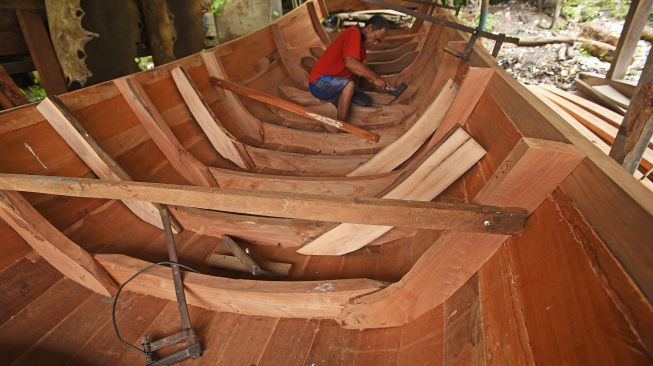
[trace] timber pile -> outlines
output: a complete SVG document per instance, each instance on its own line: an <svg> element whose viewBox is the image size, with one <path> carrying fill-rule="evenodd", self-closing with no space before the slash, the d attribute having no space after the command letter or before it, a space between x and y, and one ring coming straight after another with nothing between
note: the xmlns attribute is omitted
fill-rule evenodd
<svg viewBox="0 0 653 366"><path fill-rule="evenodd" d="M594 144L607 155L608 154L623 120L623 116L611 110L575 94L547 85L539 85L537 86L529 86L529 89L560 115L573 127ZM634 176L652 191L653 189L653 139L652 139L640 163L639 170Z"/></svg>

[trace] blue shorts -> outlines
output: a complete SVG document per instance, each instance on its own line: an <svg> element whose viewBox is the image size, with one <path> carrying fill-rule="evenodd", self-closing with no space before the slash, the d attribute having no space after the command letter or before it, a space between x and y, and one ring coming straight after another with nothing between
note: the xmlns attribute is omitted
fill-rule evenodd
<svg viewBox="0 0 653 366"><path fill-rule="evenodd" d="M308 85L312 95L321 100L325 100L330 102L336 106L344 88L351 80L347 78L330 76L321 76L317 79ZM372 101L370 97L364 93L357 90L355 90L352 99L352 103L364 106L372 106Z"/></svg>

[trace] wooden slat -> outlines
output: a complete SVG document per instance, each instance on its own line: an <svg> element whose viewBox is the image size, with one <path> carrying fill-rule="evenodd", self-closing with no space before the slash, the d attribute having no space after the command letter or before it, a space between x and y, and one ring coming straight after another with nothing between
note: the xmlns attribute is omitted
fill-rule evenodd
<svg viewBox="0 0 653 366"><path fill-rule="evenodd" d="M650 10L653 3L653 0L633 0L630 5L620 37L615 54L606 78L611 79L621 79L625 76L628 66L631 62L631 59L634 54L635 49L645 27L648 22Z"/></svg>
<svg viewBox="0 0 653 366"><path fill-rule="evenodd" d="M373 155L309 155L279 151L247 146L246 149L249 155L252 159L257 167L272 169L278 171L298 172L302 174L308 174L328 176L343 176L355 169L372 158Z"/></svg>
<svg viewBox="0 0 653 366"><path fill-rule="evenodd" d="M354 328L379 327L389 327L403 325L441 304L447 299L487 262L508 237L504 235L461 233L448 233L441 236L420 258L413 267L401 280L374 294L359 298L344 311L342 321L344 326ZM498 204L523 208L532 213L558 185L565 178L577 167L584 157L573 145L543 140L522 138L472 201L478 203ZM414 304L408 313L403 305L407 303Z"/></svg>
<svg viewBox="0 0 653 366"><path fill-rule="evenodd" d="M378 153L370 160L353 171L347 174L347 176L361 176L390 172L404 162L416 152L419 148L439 127L442 120L457 94L456 87L450 79L435 100L416 122L398 139Z"/></svg>
<svg viewBox="0 0 653 366"><path fill-rule="evenodd" d="M67 89L62 72L55 54L42 18L36 13L25 10L17 9L16 13L22 33L24 37L30 52L33 61L39 74L41 84L48 95L53 95L66 93Z"/></svg>
<svg viewBox="0 0 653 366"><path fill-rule="evenodd" d="M53 226L18 193L14 192L0 192L0 217L8 224L38 253L54 267L69 278L100 294L107 296L113 295L117 289L117 285L86 251L71 241Z"/></svg>
<svg viewBox="0 0 653 366"><path fill-rule="evenodd" d="M395 60L375 62L368 62L368 67L378 75L388 75L397 74L403 72L407 67L413 63L419 53L418 51L412 51L404 54Z"/></svg>
<svg viewBox="0 0 653 366"><path fill-rule="evenodd" d="M430 201L438 195L481 159L485 152L464 130L460 129L441 145L407 178L383 197L389 199L402 199L424 201ZM296 252L307 255L342 255L361 248L388 232L393 227L383 226L374 226L355 224L341 224L309 242Z"/></svg>
<svg viewBox="0 0 653 366"><path fill-rule="evenodd" d="M233 162L240 167L244 169L254 168L254 164L249 157L244 147L230 132L225 129L204 98L188 74L182 67L178 66L170 72L180 93L195 119L202 129L216 151L225 158Z"/></svg>
<svg viewBox="0 0 653 366"><path fill-rule="evenodd" d="M242 272L251 273L251 269L243 264L239 259L233 256L215 253L206 259L206 263L211 266L222 269ZM277 276L287 277L292 266L292 263L285 263L266 261L259 261L260 268Z"/></svg>
<svg viewBox="0 0 653 366"><path fill-rule="evenodd" d="M525 217L524 210L471 204L425 202L389 199L367 198L354 198L268 192L245 191L154 183L128 182L115 182L91 179L12 174L0 174L0 189L70 196L112 199L139 199L166 204L275 217L296 218L332 222L346 222L362 224L395 226L442 230L442 229L489 233L497 232L510 234L519 232L523 228ZM489 221L495 225L485 226L484 221Z"/></svg>
<svg viewBox="0 0 653 366"><path fill-rule="evenodd" d="M600 118L604 119L613 126L618 128L621 124L623 120L623 116L613 111L598 104L576 95L549 85L539 85L539 87L547 91L555 94L581 107Z"/></svg>
<svg viewBox="0 0 653 366"><path fill-rule="evenodd" d="M303 85L308 84L308 74L300 65L296 58L291 55L287 45L288 42L285 40L281 30L277 24L273 23L269 25L272 32L272 37L280 59L284 67L292 79Z"/></svg>
<svg viewBox="0 0 653 366"><path fill-rule="evenodd" d="M408 42L403 44L398 48L394 50L384 51L378 51L374 52L372 51L367 53L367 62L382 62L394 60L409 52L415 51L418 46L418 42Z"/></svg>
<svg viewBox="0 0 653 366"><path fill-rule="evenodd" d="M270 175L235 171L226 169L210 168L211 172L221 188L285 192L291 192L313 194L355 197L372 197L376 196L389 187L400 175L399 171L369 176L353 177L325 177Z"/></svg>
<svg viewBox="0 0 653 366"><path fill-rule="evenodd" d="M279 108L295 114L321 123L327 126L333 127L371 141L376 142L380 139L379 135L349 123L331 118L312 111L301 106L254 90L226 80L213 77L210 77L211 84L213 85L247 97Z"/></svg>
<svg viewBox="0 0 653 366"><path fill-rule="evenodd" d="M70 147L100 179L132 181L131 177L122 168L100 145L57 97L53 96L42 101L36 107L43 116L54 129L66 142ZM163 229L159 212L159 205L143 201L123 200L122 202L135 214L144 221ZM173 219L173 228L176 233L181 229Z"/></svg>
<svg viewBox="0 0 653 366"><path fill-rule="evenodd" d="M170 128L156 108L140 84L135 80L128 78L121 78L113 81L136 116L152 139L174 168L178 172L188 181L194 185L207 187L214 186L215 182L209 172L207 167L187 151L175 136Z"/></svg>
<svg viewBox="0 0 653 366"><path fill-rule="evenodd" d="M352 298L377 291L387 285L382 282L362 279L323 281L294 281L290 282L268 281L234 280L193 273L184 273L184 286L186 290L186 297L189 304L216 311L237 312L242 314L291 318L334 318L339 316L341 310ZM175 301L175 295L168 269L162 268L155 268L140 276L130 283L130 290L149 295ZM137 270L148 265L149 263L122 255L103 255L96 255L97 260L117 282L123 282Z"/></svg>

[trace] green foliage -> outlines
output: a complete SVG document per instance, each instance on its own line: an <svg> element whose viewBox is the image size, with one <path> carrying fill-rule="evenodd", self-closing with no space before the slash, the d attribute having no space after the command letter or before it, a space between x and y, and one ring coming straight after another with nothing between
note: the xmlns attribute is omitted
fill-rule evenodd
<svg viewBox="0 0 653 366"><path fill-rule="evenodd" d="M211 0L211 9L212 13L217 14L215 15L220 15L225 4L226 4L227 0Z"/></svg>
<svg viewBox="0 0 653 366"><path fill-rule="evenodd" d="M44 88L38 84L34 84L36 85L32 85L27 88L21 88L21 91L25 94L27 98L30 103L37 102L38 102L46 98L46 94Z"/></svg>
<svg viewBox="0 0 653 366"><path fill-rule="evenodd" d="M564 0L561 11L566 17L572 20L581 22L590 21L603 14L611 16L621 20L624 19L628 11L630 5L630 1L620 0Z"/></svg>
<svg viewBox="0 0 653 366"><path fill-rule="evenodd" d="M153 68L154 66L152 56L146 56L142 57L138 57L134 59L139 68L143 71L145 71Z"/></svg>

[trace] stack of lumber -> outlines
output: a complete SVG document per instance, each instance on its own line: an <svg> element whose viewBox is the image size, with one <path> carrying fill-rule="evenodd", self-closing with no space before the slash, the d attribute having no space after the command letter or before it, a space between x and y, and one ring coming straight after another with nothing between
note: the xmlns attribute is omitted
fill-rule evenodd
<svg viewBox="0 0 653 366"><path fill-rule="evenodd" d="M623 116L611 110L579 96L548 85L530 85L528 88L578 131L596 145L599 149L608 154L623 120ZM653 139L645 152L640 163L639 169L634 176L653 191Z"/></svg>

